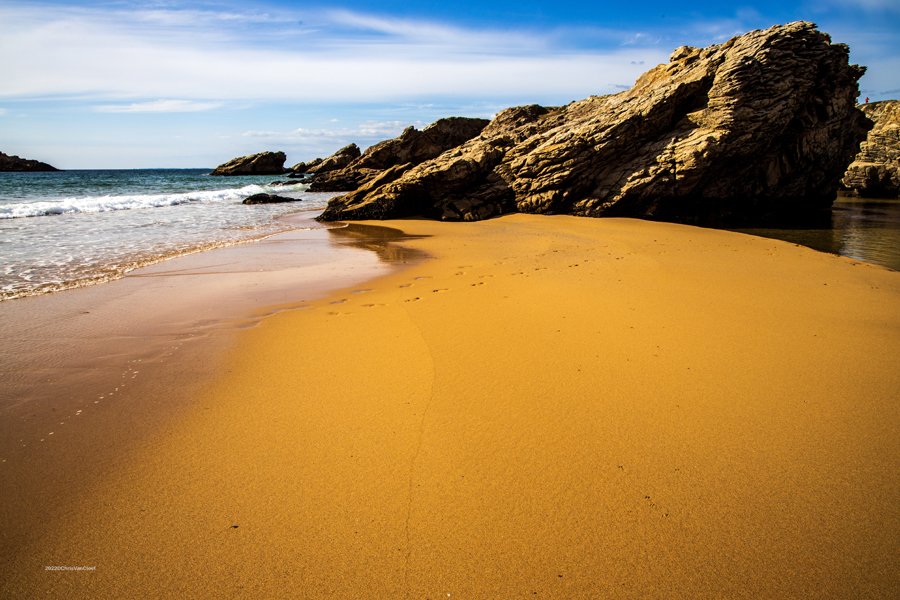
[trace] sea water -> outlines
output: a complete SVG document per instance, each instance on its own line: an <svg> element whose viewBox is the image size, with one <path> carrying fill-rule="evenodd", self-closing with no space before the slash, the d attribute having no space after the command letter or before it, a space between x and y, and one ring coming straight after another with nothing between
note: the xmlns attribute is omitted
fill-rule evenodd
<svg viewBox="0 0 900 600"><path fill-rule="evenodd" d="M85 285L121 277L130 270L177 255L257 239L292 228L278 218L290 213L321 210L333 194L309 193L301 182L277 176L211 177L208 169L156 169L148 170L85 170L39 173L0 173L0 301ZM293 198L298 202L264 205L242 205L243 198L263 191Z"/></svg>
<svg viewBox="0 0 900 600"><path fill-rule="evenodd" d="M292 228L279 218L289 213L322 210L334 194L310 193L301 182L278 176L210 177L208 169L156 169L148 170L82 170L42 173L0 173L0 301L116 279L135 268L183 254L258 239ZM743 232L778 238L900 270L900 201L840 198L835 202L830 225L813 229L748 229ZM299 199L291 203L264 205L242 205L243 198L262 191Z"/></svg>

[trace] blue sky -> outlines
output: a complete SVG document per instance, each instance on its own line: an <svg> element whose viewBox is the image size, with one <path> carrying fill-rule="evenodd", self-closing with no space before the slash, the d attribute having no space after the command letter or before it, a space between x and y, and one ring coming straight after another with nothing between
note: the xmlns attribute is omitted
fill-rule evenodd
<svg viewBox="0 0 900 600"><path fill-rule="evenodd" d="M629 87L642 72L666 60L672 49L681 45L709 46L750 30L801 19L814 21L836 41L850 45L852 61L870 68L861 82L862 95L874 100L900 97L900 0L819 0L733 4L717 2L539 2L530 0L378 1L332 0L328 2L133 1L57 2L3 0L0 10L0 151L46 161L62 168L210 167L240 155L268 149L285 150L289 164L327 154L352 141L363 147L398 134L406 125L424 126L440 117L454 115L490 117L504 107L524 103L561 104L590 95L612 93Z"/></svg>

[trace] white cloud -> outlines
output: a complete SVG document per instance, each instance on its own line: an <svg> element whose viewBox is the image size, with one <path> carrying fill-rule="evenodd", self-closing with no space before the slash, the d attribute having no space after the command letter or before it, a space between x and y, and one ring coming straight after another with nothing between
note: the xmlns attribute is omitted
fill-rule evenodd
<svg viewBox="0 0 900 600"><path fill-rule="evenodd" d="M178 100L170 99L168 100L159 100L127 104L115 104L99 105L94 108L95 112L112 113L164 113L187 112L197 112L213 110L224 105L220 102L201 102L186 100Z"/></svg>
<svg viewBox="0 0 900 600"><path fill-rule="evenodd" d="M8 115L8 109L0 107L0 116L5 116L7 113Z"/></svg>
<svg viewBox="0 0 900 600"><path fill-rule="evenodd" d="M349 139L360 139L364 141L387 139L399 135L409 124L421 129L425 125L419 121L411 123L395 120L393 121L365 121L352 128L321 128L317 129L299 128L286 131L253 130L245 131L242 135L246 137L263 138L271 141L287 143L316 140Z"/></svg>
<svg viewBox="0 0 900 600"><path fill-rule="evenodd" d="M80 9L41 10L14 1L0 8L0 53L8 59L0 62L0 98L78 97L125 107L120 112L137 111L147 98L178 98L202 104L227 101L358 102L441 97L476 97L575 98L612 91L612 84L631 84L647 65L665 61L669 48L615 46L606 50L561 50L552 31L545 34L467 29L424 22L388 19L339 10L310 16L313 25L301 23L300 15L258 15L251 20L213 18L210 14L159 10L130 13ZM278 43L260 43L271 31L268 26L253 28L267 19L283 27ZM121 101L142 100L133 105Z"/></svg>
<svg viewBox="0 0 900 600"><path fill-rule="evenodd" d="M359 32L378 35L395 40L402 40L408 44L413 43L422 47L434 47L455 48L459 53L500 51L507 54L517 51L527 50L531 53L546 49L547 37L525 32L515 32L484 29L477 30L460 28L432 22L382 17L343 10L336 10L327 14L334 24L353 28Z"/></svg>

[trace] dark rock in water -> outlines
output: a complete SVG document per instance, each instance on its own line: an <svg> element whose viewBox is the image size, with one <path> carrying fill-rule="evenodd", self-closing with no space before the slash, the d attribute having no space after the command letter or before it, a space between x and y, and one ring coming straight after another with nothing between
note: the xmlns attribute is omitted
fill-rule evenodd
<svg viewBox="0 0 900 600"><path fill-rule="evenodd" d="M668 64L659 65L642 75L632 89L615 95L588 98L559 108L528 106L504 110L475 138L376 184L372 180L356 192L332 199L320 220L384 218L420 215L447 220L478 220L509 212L564 213L587 216L628 216L692 222L744 222L828 210L836 194L838 183L871 124L856 107L857 81L866 69L848 63L848 46L834 43L811 23L798 22L749 33L704 49L685 47L675 50Z"/></svg>
<svg viewBox="0 0 900 600"><path fill-rule="evenodd" d="M217 167L209 174L215 176L271 175L285 173L284 164L286 157L285 152L263 152L233 159Z"/></svg>
<svg viewBox="0 0 900 600"><path fill-rule="evenodd" d="M860 151L845 173L842 184L851 191L861 196L878 197L895 197L900 195L900 100L886 100L863 105L859 107L874 124L865 141L861 144Z"/></svg>
<svg viewBox="0 0 900 600"><path fill-rule="evenodd" d="M246 205L263 204L282 203L289 202L296 202L302 200L298 198L293 198L264 193L259 193L248 197L241 203Z"/></svg>
<svg viewBox="0 0 900 600"><path fill-rule="evenodd" d="M310 191L351 191L370 181L384 170L401 164L416 165L439 156L442 152L458 146L478 135L490 121L486 119L452 117L439 120L420 131L412 127L406 128L399 137L381 142L369 148L358 158L341 169L327 172L319 172L312 178Z"/></svg>
<svg viewBox="0 0 900 600"><path fill-rule="evenodd" d="M20 158L14 155L10 155L0 152L0 172L47 172L58 171L60 170L48 164L36 160Z"/></svg>
<svg viewBox="0 0 900 600"><path fill-rule="evenodd" d="M301 182L294 179L287 179L285 180L276 180L269 183L270 186L276 186L280 187L287 186L295 186L300 184Z"/></svg>

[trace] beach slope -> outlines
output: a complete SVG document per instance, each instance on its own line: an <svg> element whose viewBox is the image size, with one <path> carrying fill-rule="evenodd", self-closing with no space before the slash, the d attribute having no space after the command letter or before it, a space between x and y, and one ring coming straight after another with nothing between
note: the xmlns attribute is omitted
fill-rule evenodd
<svg viewBox="0 0 900 600"><path fill-rule="evenodd" d="M776 241L715 230L633 220L515 215L476 223L398 221L392 225L421 238L402 242L431 256L414 266L298 310L282 312L243 332L219 379L198 386L195 408L142 449L129 466L83 495L67 521L52 524L4 585L8 595L85 597L400 598L626 598L896 597L900 580L897 549L900 538L900 409L900 273ZM90 565L93 571L44 571L44 565Z"/></svg>

